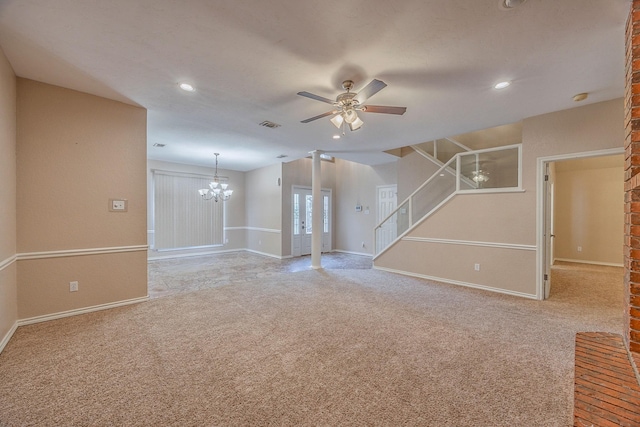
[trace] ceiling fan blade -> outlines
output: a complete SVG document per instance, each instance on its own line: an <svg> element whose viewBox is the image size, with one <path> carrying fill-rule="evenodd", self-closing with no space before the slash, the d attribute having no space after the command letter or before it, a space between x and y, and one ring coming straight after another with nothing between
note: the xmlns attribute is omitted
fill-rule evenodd
<svg viewBox="0 0 640 427"><path fill-rule="evenodd" d="M363 112L372 113L377 113L392 114L401 115L406 112L406 107L382 106L370 105L361 107Z"/></svg>
<svg viewBox="0 0 640 427"><path fill-rule="evenodd" d="M308 123L315 120L331 115L338 113L336 112L338 111L334 110L319 115L317 116L312 117L305 120L301 121L301 123Z"/></svg>
<svg viewBox="0 0 640 427"><path fill-rule="evenodd" d="M297 94L305 97L323 102L330 104L334 104L335 101L321 96L317 95L304 91L302 92L298 92Z"/></svg>
<svg viewBox="0 0 640 427"><path fill-rule="evenodd" d="M387 86L385 82L375 79L373 79L369 84L359 91L355 98L360 104L364 103L366 100Z"/></svg>

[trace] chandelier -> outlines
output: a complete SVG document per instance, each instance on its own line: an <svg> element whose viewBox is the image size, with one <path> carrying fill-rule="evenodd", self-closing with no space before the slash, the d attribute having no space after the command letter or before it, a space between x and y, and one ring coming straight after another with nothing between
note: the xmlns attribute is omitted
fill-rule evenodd
<svg viewBox="0 0 640 427"><path fill-rule="evenodd" d="M489 173L487 172L483 172L482 168L475 171L472 171L472 175L471 179L480 186L489 180Z"/></svg>
<svg viewBox="0 0 640 427"><path fill-rule="evenodd" d="M205 200L209 200L213 199L216 203L220 200L225 201L229 200L232 196L233 190L229 189L227 183L221 183L218 174L218 159L219 153L214 153L216 158L215 165L215 170L214 179L209 184L210 188L197 190L201 197Z"/></svg>

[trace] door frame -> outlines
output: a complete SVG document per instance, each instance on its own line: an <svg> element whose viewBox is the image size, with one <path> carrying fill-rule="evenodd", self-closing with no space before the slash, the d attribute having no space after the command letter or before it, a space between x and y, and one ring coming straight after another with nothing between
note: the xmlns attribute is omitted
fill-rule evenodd
<svg viewBox="0 0 640 427"><path fill-rule="evenodd" d="M625 154L624 147L584 152L576 153L570 153L537 158L536 193L536 254L536 298L539 300L545 300L545 283L544 276L549 270L550 265L547 265L546 254L546 243L545 230L547 226L545 218L547 209L550 209L546 202L547 186L545 183L545 176L547 165L557 161L595 157L599 157L622 154Z"/></svg>
<svg viewBox="0 0 640 427"><path fill-rule="evenodd" d="M323 231L323 248L322 252L332 252L333 219L332 215L333 207L333 197L331 188L321 188L321 194L324 196L328 195L329 199L328 214L329 230L327 234L327 248L325 251L324 249L325 236ZM291 206L291 222L290 226L291 240L291 255L295 257L300 255L294 254L294 241L295 235L293 231L294 221L293 217L294 201L294 196L297 189L299 190L312 191L312 187L303 185L291 185L291 198L290 202Z"/></svg>

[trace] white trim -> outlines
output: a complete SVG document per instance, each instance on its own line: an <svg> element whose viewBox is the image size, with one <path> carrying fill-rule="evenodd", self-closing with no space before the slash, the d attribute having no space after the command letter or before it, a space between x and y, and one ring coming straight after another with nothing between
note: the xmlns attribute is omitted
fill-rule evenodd
<svg viewBox="0 0 640 427"><path fill-rule="evenodd" d="M440 282L488 291L498 293L521 297L529 299L537 299L536 295L496 288L478 284L442 278L399 270L391 269L384 267L374 266L373 268L375 269L403 275L420 278L428 280Z"/></svg>
<svg viewBox="0 0 640 427"><path fill-rule="evenodd" d="M330 252L335 252L348 254L362 256L373 258L373 255L369 253L365 253L352 251L348 251L344 250L334 249L334 250Z"/></svg>
<svg viewBox="0 0 640 427"><path fill-rule="evenodd" d="M147 233L150 234L155 234L155 230L147 230Z"/></svg>
<svg viewBox="0 0 640 427"><path fill-rule="evenodd" d="M476 194L499 193L523 193L527 191L523 188L517 187L505 187L503 188L485 188L479 189L461 190L457 190L456 193L461 195Z"/></svg>
<svg viewBox="0 0 640 427"><path fill-rule="evenodd" d="M10 257L0 262L0 271L4 270L6 268L17 260L17 255L15 254Z"/></svg>
<svg viewBox="0 0 640 427"><path fill-rule="evenodd" d="M292 256L281 256L264 252L258 251L251 249L243 249L246 251L252 253L278 259L292 258Z"/></svg>
<svg viewBox="0 0 640 427"><path fill-rule="evenodd" d="M146 251L148 250L148 245L139 245L135 246L130 246L83 249L79 249L52 251L22 253L16 254L18 261L23 260L53 258L77 256L94 255L129 252Z"/></svg>
<svg viewBox="0 0 640 427"><path fill-rule="evenodd" d="M18 325L18 322L14 322L13 326L12 326L2 339L0 342L0 353L3 353L2 352L17 329Z"/></svg>
<svg viewBox="0 0 640 427"><path fill-rule="evenodd" d="M183 258L197 256L211 255L218 254L230 253L243 251L246 250L241 248L239 249L233 249L213 251L206 251L187 253L170 254L159 256L148 255L148 261L162 260L166 259Z"/></svg>
<svg viewBox="0 0 640 427"><path fill-rule="evenodd" d="M471 241L447 239L420 237L412 237L410 236L402 238L402 240L409 241L413 241L430 243L449 244L469 246L491 247L496 248L520 250L535 251L537 246L533 245L515 244L507 243L489 242L477 241Z"/></svg>
<svg viewBox="0 0 640 427"><path fill-rule="evenodd" d="M282 230L278 229L261 228L257 227L242 227L245 229L251 231L258 231L271 233L275 233L280 234Z"/></svg>
<svg viewBox="0 0 640 427"><path fill-rule="evenodd" d="M99 311L124 306L147 301L150 298L147 296L138 298L103 304L60 312L56 313L33 317L25 319L21 319L17 321L17 326L23 326L57 319Z"/></svg>
<svg viewBox="0 0 640 427"><path fill-rule="evenodd" d="M557 261L575 263L586 264L603 266L620 267L624 267L624 263L617 263L601 262L584 260L580 260L561 258L554 258L554 263Z"/></svg>
<svg viewBox="0 0 640 427"><path fill-rule="evenodd" d="M624 154L624 148L620 147L579 153L569 153L551 156L539 157L536 160L536 250L537 254L536 259L536 294L539 300L544 299L544 278L546 263L544 256L544 218L545 214L544 209L544 186L545 164L552 162L562 160L607 156L611 155Z"/></svg>
<svg viewBox="0 0 640 427"><path fill-rule="evenodd" d="M614 148L591 151L587 152L575 153L569 153L537 158L538 162L550 162L562 160L575 159L595 157L600 157L621 154L625 153L623 146L619 148Z"/></svg>
<svg viewBox="0 0 640 427"><path fill-rule="evenodd" d="M230 231L245 230L258 231L274 233L281 233L281 230L279 229L262 228L258 227L240 226L236 226L234 227L224 227L224 231Z"/></svg>

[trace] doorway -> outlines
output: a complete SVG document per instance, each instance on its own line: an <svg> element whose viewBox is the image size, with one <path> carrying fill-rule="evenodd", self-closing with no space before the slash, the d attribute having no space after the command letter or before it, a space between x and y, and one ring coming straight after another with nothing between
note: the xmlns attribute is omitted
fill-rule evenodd
<svg viewBox="0 0 640 427"><path fill-rule="evenodd" d="M313 202L312 189L309 187L293 186L292 191L292 256L297 256L310 255L312 244L312 210ZM321 192L323 200L323 222L322 245L322 252L327 252L331 250L331 189L322 189Z"/></svg>
<svg viewBox="0 0 640 427"><path fill-rule="evenodd" d="M552 279L552 270L555 262L613 266L622 266L622 242L612 241L622 236L623 206L623 167L622 148L591 152L562 155L538 159L537 204L538 208L537 235L537 299L548 299L553 292ZM604 173L608 168L613 168L610 172Z"/></svg>

